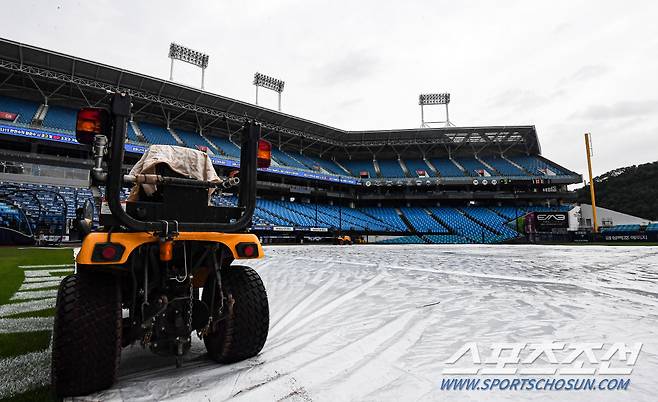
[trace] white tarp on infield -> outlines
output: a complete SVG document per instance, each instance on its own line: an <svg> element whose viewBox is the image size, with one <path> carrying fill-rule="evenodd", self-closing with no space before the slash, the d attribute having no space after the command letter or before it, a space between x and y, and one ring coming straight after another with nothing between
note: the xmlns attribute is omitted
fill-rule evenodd
<svg viewBox="0 0 658 402"><path fill-rule="evenodd" d="M658 394L658 249L650 247L474 246L359 246L267 247L267 259L251 263L263 277L270 298L271 332L262 354L248 361L222 367L205 358L203 343L196 339L184 369L175 369L173 359L163 359L137 347L123 350L120 381L110 390L94 395L94 399L143 401L158 400L218 401L228 399L261 401L294 400L346 401L350 400L537 400L546 397L556 400L654 400ZM479 343L560 341L567 342L643 342L643 348L633 372L629 391L546 392L536 391L441 391L443 362L463 344L470 341Z"/></svg>

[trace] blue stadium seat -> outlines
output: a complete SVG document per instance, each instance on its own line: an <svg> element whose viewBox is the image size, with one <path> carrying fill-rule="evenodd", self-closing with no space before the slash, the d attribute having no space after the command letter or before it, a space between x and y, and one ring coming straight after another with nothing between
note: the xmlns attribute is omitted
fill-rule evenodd
<svg viewBox="0 0 658 402"><path fill-rule="evenodd" d="M504 206L495 206L489 208L500 215L501 215L509 221L525 215L526 211L524 207Z"/></svg>
<svg viewBox="0 0 658 402"><path fill-rule="evenodd" d="M314 162L321 167L330 173L338 175L347 175L348 173L346 172L332 160L326 159L310 156L304 156L311 164Z"/></svg>
<svg viewBox="0 0 658 402"><path fill-rule="evenodd" d="M273 147L271 155L274 160L281 165L301 169L308 169L308 167L301 163L297 160L283 151Z"/></svg>
<svg viewBox="0 0 658 402"><path fill-rule="evenodd" d="M290 156L294 157L294 159L300 162L308 169L318 172L326 171L330 173L334 173L323 167L318 162L309 156L297 153L289 153Z"/></svg>
<svg viewBox="0 0 658 402"><path fill-rule="evenodd" d="M209 144L197 133L187 131L183 130L174 130L175 132L187 147L195 149L200 149L197 147L202 147L211 148Z"/></svg>
<svg viewBox="0 0 658 402"><path fill-rule="evenodd" d="M47 110L44 120L42 124L45 127L60 129L74 132L76 128L77 110L69 108L51 105L50 105Z"/></svg>
<svg viewBox="0 0 658 402"><path fill-rule="evenodd" d="M127 128L127 139L134 142L140 142L134 129L130 123L128 123Z"/></svg>
<svg viewBox="0 0 658 402"><path fill-rule="evenodd" d="M30 124L40 105L39 103L25 100L2 96L0 96L0 111L19 114L16 122L24 124Z"/></svg>
<svg viewBox="0 0 658 402"><path fill-rule="evenodd" d="M389 178L401 178L406 177L402 168L398 160L378 160L380 171L382 177Z"/></svg>
<svg viewBox="0 0 658 402"><path fill-rule="evenodd" d="M564 205L555 207L539 206L500 206L490 207L472 206L459 208L445 207L428 208L406 207L399 209L415 230L425 235L420 237L404 235L397 240L387 240L386 243L433 243L438 244L461 243L496 243L518 236L513 226L508 224L517 214L521 216L530 211L568 211L572 206ZM385 233L410 233L410 229L394 207L371 207L353 208L322 204L314 204L275 200L258 199L253 222L254 227L271 226L289 226L301 228L319 227L323 228ZM24 229L28 227L48 233L58 234L63 226L62 214L64 209L60 199L47 192L38 192L39 204L27 193L20 193L11 199L24 210L30 221L26 223L23 216L18 216L15 208L5 203L0 203L0 225L7 227L19 225L22 218ZM29 190L44 190L60 194L64 198L67 208L67 218L74 218L76 208L92 197L90 189L40 184L0 182L0 192L13 186ZM222 196L217 193L211 198L214 206L235 206L238 202L236 196ZM619 225L603 230L612 233L627 233L641 230L640 225ZM658 224L651 224L646 231L658 231ZM127 197L128 189L124 189L122 197ZM438 220L431 216L429 210Z"/></svg>
<svg viewBox="0 0 658 402"><path fill-rule="evenodd" d="M527 176L527 174L506 160L500 157L494 156L480 158L490 165L499 172L502 176Z"/></svg>
<svg viewBox="0 0 658 402"><path fill-rule="evenodd" d="M370 178L377 178L378 176L376 173L373 162L372 160L341 160L340 163L351 172L354 177L359 177L361 172L368 172Z"/></svg>
<svg viewBox="0 0 658 402"><path fill-rule="evenodd" d="M515 238L519 236L518 232L506 224L510 221L504 218L487 208L481 207L466 207L461 209L464 212L475 220L481 223L485 226L493 229L499 233L499 237L495 240L500 241Z"/></svg>
<svg viewBox="0 0 658 402"><path fill-rule="evenodd" d="M524 155L520 156L508 156L508 158L526 169L531 174L540 176L547 175L547 171L552 172L556 175L563 175L567 174L557 167L544 161L544 160L536 156L532 155L529 156Z"/></svg>
<svg viewBox="0 0 658 402"><path fill-rule="evenodd" d="M142 133L148 142L152 144L171 145L178 145L178 144L172 135L168 132L166 128L152 124L148 123L137 123Z"/></svg>
<svg viewBox="0 0 658 402"><path fill-rule="evenodd" d="M390 238L378 241L379 244L420 244L425 243L421 238L415 235L410 236L403 236Z"/></svg>
<svg viewBox="0 0 658 402"><path fill-rule="evenodd" d="M460 235L476 243L492 243L496 241L498 236L481 225L470 219L456 209L448 207L435 207L430 209L434 215L447 225L453 233Z"/></svg>
<svg viewBox="0 0 658 402"><path fill-rule="evenodd" d="M240 158L240 148L232 142L227 138L216 136L209 136L205 136L218 147L226 156L234 158Z"/></svg>
<svg viewBox="0 0 658 402"><path fill-rule="evenodd" d="M446 228L437 221L423 208L411 207L401 208L401 211L414 228L417 231L423 233L449 233L448 229Z"/></svg>
<svg viewBox="0 0 658 402"><path fill-rule="evenodd" d="M454 235L449 234L445 235L427 235L422 237L428 241L433 244L463 244L472 243L468 239L464 237L459 235Z"/></svg>
<svg viewBox="0 0 658 402"><path fill-rule="evenodd" d="M441 176L448 177L463 177L464 174L450 159L446 158L444 159L431 159L430 161L438 171Z"/></svg>
<svg viewBox="0 0 658 402"><path fill-rule="evenodd" d="M490 175L494 175L494 172L490 172L488 168L479 161L473 157L460 157L458 158L454 158L466 171L469 176L476 177L483 176L487 176L486 171Z"/></svg>
<svg viewBox="0 0 658 402"><path fill-rule="evenodd" d="M360 211L383 222L389 226L391 231L406 232L410 230L400 217L395 209L396 208L384 207L366 207L362 208L359 208Z"/></svg>
<svg viewBox="0 0 658 402"><path fill-rule="evenodd" d="M625 234L623 233L636 233L640 231L641 226L638 224L627 224L623 225L617 225L610 227L606 227L601 230L602 233Z"/></svg>
<svg viewBox="0 0 658 402"><path fill-rule="evenodd" d="M418 170L422 170L426 172L429 176L434 177L436 175L422 159L405 159L404 161L411 176L412 177L419 177L417 173Z"/></svg>

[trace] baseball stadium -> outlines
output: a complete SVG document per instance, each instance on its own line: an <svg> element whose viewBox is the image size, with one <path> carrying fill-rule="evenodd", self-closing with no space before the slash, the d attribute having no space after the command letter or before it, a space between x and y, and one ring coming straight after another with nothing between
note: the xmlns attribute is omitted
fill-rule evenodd
<svg viewBox="0 0 658 402"><path fill-rule="evenodd" d="M80 397L95 400L434 400L446 394L468 399L477 393L444 394L452 356L465 341L521 343L557 339L573 342L629 342L628 365L637 363L633 376L593 377L592 390L634 390L638 400L655 395L656 351L656 318L645 314L656 306L656 248L625 246L658 242L658 223L603 209L581 203L571 188L583 183L583 176L542 153L541 132L532 122L522 125L455 126L449 119L450 93L419 93L420 127L354 131L281 112L283 81L259 72L254 73L255 104L210 92L199 88L7 39L0 41L0 267L6 278L0 286L0 400L57 400ZM172 43L168 52L172 62L191 64L205 72L209 55ZM258 105L258 91L273 91L279 98L278 109ZM553 392L545 387L509 396L516 400ZM425 120L430 109L446 117L439 122ZM604 365L610 355L586 355Z"/></svg>
<svg viewBox="0 0 658 402"><path fill-rule="evenodd" d="M347 235L368 242L449 244L510 242L526 236L515 221L531 212L569 212L572 200L566 186L583 181L581 175L551 161L541 153L539 134L534 126L443 127L368 131L347 131L133 72L5 40L1 42L3 92L0 109L6 119L2 121L2 180L5 191L13 191L3 206L3 226L16 231L17 239L77 239L72 224L76 210L93 197L88 189L89 163L86 148L74 139L77 109L100 104L108 98L107 91L126 90L132 95L133 109L127 131L125 170L129 170L152 144L186 147L207 153L219 175L226 175L239 167L240 148L236 136L244 121L250 118L262 123L262 137L272 144L272 165L258 172L258 198L251 229L265 241L298 243ZM232 192L216 192L212 201L217 205L234 205L238 199Z"/></svg>

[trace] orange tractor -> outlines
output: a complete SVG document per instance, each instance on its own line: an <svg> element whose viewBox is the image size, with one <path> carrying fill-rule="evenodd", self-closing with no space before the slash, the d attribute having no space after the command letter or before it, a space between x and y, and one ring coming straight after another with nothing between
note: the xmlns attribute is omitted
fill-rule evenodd
<svg viewBox="0 0 658 402"><path fill-rule="evenodd" d="M182 365L183 357L190 348L193 331L203 340L210 357L220 363L236 362L258 355L266 341L269 325L268 299L262 280L253 268L233 263L237 260L263 258L263 250L256 236L247 232L255 209L257 167L269 167L271 146L260 138L260 125L246 121L241 134L241 169L237 178L218 177L211 181L187 177L178 173L167 163L159 164L152 173L124 174L122 167L127 127L132 102L128 94L114 93L109 108L86 108L79 111L76 128L77 141L90 147L93 164L91 171L91 186L96 195L103 186L109 211L98 230L91 231L88 218L81 221L84 237L76 262L76 273L65 278L60 285L57 298L52 347L52 385L59 396L84 395L110 387L116 380L122 347L137 343L160 355L172 356L178 366ZM239 185L239 198L237 207L215 207L209 205L209 192L217 188L226 188ZM120 199L121 189L131 185L138 197L123 204ZM174 155L199 151L173 147ZM142 190L148 185L157 190L149 193Z"/></svg>

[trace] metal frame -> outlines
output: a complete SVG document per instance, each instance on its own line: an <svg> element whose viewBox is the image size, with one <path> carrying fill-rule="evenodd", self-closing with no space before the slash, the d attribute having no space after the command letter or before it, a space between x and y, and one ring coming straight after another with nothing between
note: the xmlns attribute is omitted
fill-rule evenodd
<svg viewBox="0 0 658 402"><path fill-rule="evenodd" d="M183 46L172 42L170 45L168 57L171 59L170 70L170 76L169 80L173 82L173 74L174 60L179 60L196 66L200 68L202 73L201 78L201 89L204 89L205 71L208 65L209 59L209 55Z"/></svg>
<svg viewBox="0 0 658 402"><path fill-rule="evenodd" d="M121 93L114 93L111 105L111 112L113 124L112 139L110 145L110 157L108 173L104 174L97 163L92 172L92 177L95 182L106 184L107 201L113 216L122 225L134 231L155 231L167 234L171 230L197 232L202 231L237 232L245 231L250 224L255 209L256 199L256 176L257 166L256 157L257 147L260 131L259 126L251 123L246 125L242 136L240 180L240 187L238 205L245 209L242 215L236 222L205 222L201 223L169 221L163 221L155 222L138 220L128 215L121 205L120 197L125 178L122 173L127 125L131 107L131 100L129 95ZM198 185L197 181L189 179L190 185Z"/></svg>
<svg viewBox="0 0 658 402"><path fill-rule="evenodd" d="M433 93L429 94L419 94L419 103L421 111L421 128L431 128L430 124L443 124L447 127L456 126L450 122L449 118L449 114L448 105L450 102L450 97L451 97L449 93ZM446 117L445 121L425 121L424 112L424 107L433 105L445 105L445 109Z"/></svg>
<svg viewBox="0 0 658 402"><path fill-rule="evenodd" d="M135 103L134 112L144 116L145 121L158 121L169 112L179 127L202 127L205 135L230 133L250 119L257 119L273 145L295 152L302 152L306 154L342 157L346 152L355 157L373 158L370 149L380 149L382 153L399 154L399 148L410 147L422 154L444 150L451 152L463 150L464 144L481 152L540 154L540 148L535 128L531 126L467 127L443 127L397 130L346 131L221 96L201 91L175 83L15 42L0 39L0 70L5 70L7 75L0 77L0 91L13 86L25 98L29 92L24 90L35 86L34 97L43 98L36 93L56 93L59 98L92 106L107 101L107 91L119 91L129 94Z"/></svg>
<svg viewBox="0 0 658 402"><path fill-rule="evenodd" d="M261 126L269 131L306 140L311 145L301 145L299 149L307 149L313 145L353 148L391 146L448 144L459 147L462 142L471 142L483 144L504 144L509 148L525 144L525 150L530 153L537 152L539 146L534 126L496 127L458 127L396 130L342 131L340 140L330 137L284 127L278 124L263 122ZM158 94L136 89L123 88L118 85L85 78L77 77L73 74L66 74L0 59L0 68L7 70L61 83L67 83L75 87L82 94L82 98L89 102L88 96L84 95L83 87L103 92L119 90L128 93L133 99L143 101L145 107L151 104L156 104L180 110L192 112L196 115L206 115L215 120L223 120L242 125L249 118L228 112L162 96ZM8 85L6 78L3 85ZM296 146L293 141L290 146Z"/></svg>
<svg viewBox="0 0 658 402"><path fill-rule="evenodd" d="M278 79L256 72L254 75L253 84L256 90L255 93L255 104L258 105L258 88L261 87L277 92L278 96L278 110L281 111L281 94L283 91L285 85L285 81Z"/></svg>

